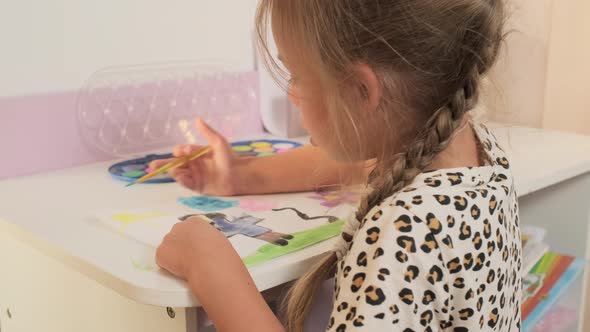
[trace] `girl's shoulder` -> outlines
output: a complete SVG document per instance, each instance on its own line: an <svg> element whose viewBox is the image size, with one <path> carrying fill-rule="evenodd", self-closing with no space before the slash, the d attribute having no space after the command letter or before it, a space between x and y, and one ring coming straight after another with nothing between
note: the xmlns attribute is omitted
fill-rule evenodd
<svg viewBox="0 0 590 332"><path fill-rule="evenodd" d="M385 241L398 243L398 247L415 249L418 253L421 249L428 253L442 245L444 250L455 246L450 243L458 243L478 241L472 237L476 235L486 234L505 222L512 228L518 228L518 204L509 162L504 151L491 131L483 124L473 124L476 133L487 154L489 163L480 167L466 167L436 170L419 174L413 182L372 209L361 222L352 246L363 247ZM445 243L451 244L445 248Z"/></svg>
<svg viewBox="0 0 590 332"><path fill-rule="evenodd" d="M463 246L472 250L473 244L478 242L481 236L490 237L491 231L495 234L498 228L511 230L505 237L518 237L518 205L509 163L500 145L491 131L486 126L475 124L476 132L489 157L489 164L481 167L466 167L436 170L419 174L412 183L374 207L361 221L358 229L353 237L349 248L356 253L382 251L395 242L395 255L399 251L411 254L452 251L456 256Z"/></svg>

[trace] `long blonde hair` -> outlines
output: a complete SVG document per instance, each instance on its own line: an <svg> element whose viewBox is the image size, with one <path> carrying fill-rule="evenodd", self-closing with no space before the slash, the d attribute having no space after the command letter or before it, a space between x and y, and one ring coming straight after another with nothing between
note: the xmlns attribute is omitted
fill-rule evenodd
<svg viewBox="0 0 590 332"><path fill-rule="evenodd" d="M367 160L375 157L377 164L368 182L372 190L363 200L356 213L355 227L342 233L342 240L350 245L354 231L372 208L413 181L447 145L467 113L477 102L480 79L495 62L503 39L505 15L503 0L260 0L256 18L259 49L271 71L280 77L282 73L268 47L269 26L275 35L297 46L292 48L318 76L323 90L330 121L326 124L332 136L351 160ZM306 316L318 287L334 270L338 257L332 252L319 262L290 289L286 304L286 322L288 331L302 331ZM369 116L358 111L366 97L362 82L351 69L358 63L366 64L375 72L382 89L382 97L377 111ZM378 140L378 144L367 144Z"/></svg>

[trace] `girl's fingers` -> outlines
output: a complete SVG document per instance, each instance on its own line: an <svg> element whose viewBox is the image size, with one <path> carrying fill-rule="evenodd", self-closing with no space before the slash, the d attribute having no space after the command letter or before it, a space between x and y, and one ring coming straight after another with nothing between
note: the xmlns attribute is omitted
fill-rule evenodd
<svg viewBox="0 0 590 332"><path fill-rule="evenodd" d="M156 171L157 170L164 166L173 161L176 161L176 158L172 158L168 159L165 159L152 161L149 165L149 168L150 172ZM184 165L178 166L171 169L169 170L180 168L180 169L185 168L186 168L186 164Z"/></svg>
<svg viewBox="0 0 590 332"><path fill-rule="evenodd" d="M198 118L195 122L195 126L201 135L203 135L206 140L213 151L213 158L215 162L217 167L226 167L230 162L233 156L233 152L231 147L227 140L223 136L208 125L202 119Z"/></svg>
<svg viewBox="0 0 590 332"><path fill-rule="evenodd" d="M154 171L160 168L169 162L173 160L172 158L170 159L166 159L156 160L152 161L149 165L149 169L153 171Z"/></svg>
<svg viewBox="0 0 590 332"><path fill-rule="evenodd" d="M189 163L188 164L188 169L193 178L193 180L192 178L194 188L192 189L194 190L201 193L204 185L203 172L203 165L201 161L197 160L196 160Z"/></svg>
<svg viewBox="0 0 590 332"><path fill-rule="evenodd" d="M182 175L190 175L190 171L188 168L184 167L177 167L179 168L174 168L168 171L169 174L176 179L178 177Z"/></svg>
<svg viewBox="0 0 590 332"><path fill-rule="evenodd" d="M185 144L187 145L178 145L174 148L173 153L174 156L178 158L179 157L184 157L190 155L199 151L203 148L203 146L195 145L191 145Z"/></svg>
<svg viewBox="0 0 590 332"><path fill-rule="evenodd" d="M196 190L195 179L189 174L182 174L176 177L175 176L176 181L180 183L183 186L187 188L192 190Z"/></svg>
<svg viewBox="0 0 590 332"><path fill-rule="evenodd" d="M211 127L200 118L195 121L195 126L199 132L207 141L210 146L215 150L216 150L228 144L225 138L219 133Z"/></svg>
<svg viewBox="0 0 590 332"><path fill-rule="evenodd" d="M175 180L180 184L183 186L192 190L195 190L195 181L193 175L189 169L187 168L178 168L170 171L170 173Z"/></svg>

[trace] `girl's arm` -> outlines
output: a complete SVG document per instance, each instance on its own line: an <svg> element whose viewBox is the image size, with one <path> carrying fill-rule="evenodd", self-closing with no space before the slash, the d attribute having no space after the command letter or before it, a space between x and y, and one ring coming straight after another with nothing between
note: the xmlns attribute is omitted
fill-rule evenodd
<svg viewBox="0 0 590 332"><path fill-rule="evenodd" d="M258 290L251 277L238 255L229 250L222 249L214 261L210 260L211 266L203 267L204 266L195 267L195 271L189 275L188 279L191 290L199 300L209 317L213 321L217 331L224 332L238 331L242 332L255 331L284 331L284 328L271 310Z"/></svg>
<svg viewBox="0 0 590 332"><path fill-rule="evenodd" d="M365 181L372 168L372 162L363 162L349 163L332 160L327 154L320 149L309 145L279 154L261 158L239 158L233 151L231 146L225 138L200 119L195 123L198 130L207 141L212 150L209 154L172 170L171 175L182 185L192 190L206 195L221 196L309 191L328 186L360 184ZM180 145L174 148L174 157L186 157L202 149L202 146L190 145ZM149 168L156 169L162 166L171 160L153 161Z"/></svg>
<svg viewBox="0 0 590 332"><path fill-rule="evenodd" d="M328 186L349 185L364 183L372 169L372 162L363 162L349 163L332 160L322 149L309 145L265 158L249 158L240 160L237 167L240 178L236 186L236 195L309 191Z"/></svg>
<svg viewBox="0 0 590 332"><path fill-rule="evenodd" d="M156 262L163 268L183 279L187 280L193 294L197 297L218 331L284 331L283 327L268 306L253 281L241 259L226 237L208 222L197 217L192 217L175 224L156 252Z"/></svg>

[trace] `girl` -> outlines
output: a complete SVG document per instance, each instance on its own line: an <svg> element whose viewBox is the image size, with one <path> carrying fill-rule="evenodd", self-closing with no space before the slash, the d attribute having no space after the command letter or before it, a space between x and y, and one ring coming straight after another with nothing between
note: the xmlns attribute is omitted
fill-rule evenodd
<svg viewBox="0 0 590 332"><path fill-rule="evenodd" d="M200 121L198 125L214 149L209 158L175 171L175 176L182 184L204 193L224 195L310 189L298 183L320 163L327 164L313 179L322 185L336 182L339 174L355 173L347 182L366 180L371 189L343 230L339 245L295 284L288 293L285 328L272 313L257 290L241 260L223 235L201 219L191 219L176 225L157 250L157 264L186 280L220 331L302 330L316 290L333 273L335 277L333 304L327 327L328 331L516 331L520 330L521 254L517 201L507 159L491 132L470 120L469 113L476 103L481 78L495 62L503 35L504 7L501 0L261 0L256 18L261 48L272 68L280 73L263 37L270 25L279 50L278 56L290 73L290 93L302 111L304 124L318 148L309 147L280 156L258 159L236 159L226 141ZM177 147L177 156L192 152L196 147ZM295 175L284 181L286 174Z"/></svg>

